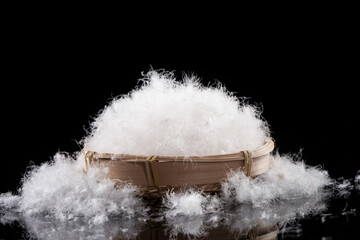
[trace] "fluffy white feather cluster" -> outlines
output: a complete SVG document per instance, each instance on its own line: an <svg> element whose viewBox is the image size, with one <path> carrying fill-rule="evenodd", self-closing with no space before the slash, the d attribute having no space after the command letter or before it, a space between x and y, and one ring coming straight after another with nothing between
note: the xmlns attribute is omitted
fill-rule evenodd
<svg viewBox="0 0 360 240"><path fill-rule="evenodd" d="M149 71L144 77L142 86L128 94L113 100L111 104L102 111L93 123L90 135L83 140L85 149L99 152L143 155L196 156L231 153L243 150L251 150L263 144L265 139L269 134L266 122L261 119L258 109L241 101L230 93L223 86L211 87L204 87L195 77L186 77L181 81L177 81L172 72L165 72Z"/></svg>
<svg viewBox="0 0 360 240"><path fill-rule="evenodd" d="M38 167L34 167L25 177L19 195L14 195L7 193L0 195L0 207L17 211L22 213L26 216L35 216L41 214L45 214L64 221L75 220L79 218L85 219L92 224L100 224L108 221L108 216L124 214L128 217L134 216L137 214L146 212L141 200L136 197L137 193L136 187L129 184L125 184L119 188L114 188L114 183L110 180L103 177L109 169L96 167L90 168L87 174L83 174L78 162L74 161L71 157L57 153L52 162L45 163Z"/></svg>
<svg viewBox="0 0 360 240"><path fill-rule="evenodd" d="M222 184L222 191L224 199L234 199L238 202L243 203L251 203L256 206L265 206L276 199L289 200L299 198L307 197L315 194L326 186L330 186L333 182L331 178L329 178L327 171L321 169L317 167L312 167L308 166L296 155L281 155L278 154L271 156L270 169L260 177L254 179L246 177L242 171L238 171L229 173L226 179Z"/></svg>
<svg viewBox="0 0 360 240"><path fill-rule="evenodd" d="M355 182L356 190L357 188L360 192L360 169L355 177Z"/></svg>
<svg viewBox="0 0 360 240"><path fill-rule="evenodd" d="M187 191L179 193L169 192L165 197L163 203L166 208L165 215L168 218L176 217L180 215L190 216L201 215L209 213L217 212L221 207L221 202L219 198L215 196L206 195L198 191L191 190L187 190Z"/></svg>

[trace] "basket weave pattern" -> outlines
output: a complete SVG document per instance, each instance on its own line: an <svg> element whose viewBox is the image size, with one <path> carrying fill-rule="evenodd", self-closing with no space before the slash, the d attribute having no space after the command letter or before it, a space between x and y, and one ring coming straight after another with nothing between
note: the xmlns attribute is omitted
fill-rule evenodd
<svg viewBox="0 0 360 240"><path fill-rule="evenodd" d="M203 156L184 157L162 156L142 156L123 154L100 153L89 151L85 152L85 173L91 164L98 163L109 168L108 176L110 179L124 181L131 181L134 185L138 186L143 196L154 198L163 196L169 190L177 190L188 187L199 189L205 192L216 192L220 190L221 182L229 171L241 168L247 176L255 178L268 170L269 166L269 157L270 153L274 148L274 142L268 137L263 145L251 151L243 151L230 154Z"/></svg>

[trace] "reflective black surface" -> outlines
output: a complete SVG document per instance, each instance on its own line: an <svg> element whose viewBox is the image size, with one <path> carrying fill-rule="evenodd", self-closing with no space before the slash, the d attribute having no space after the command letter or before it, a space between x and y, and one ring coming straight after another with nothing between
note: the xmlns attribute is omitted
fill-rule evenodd
<svg viewBox="0 0 360 240"><path fill-rule="evenodd" d="M285 201L278 200L265 207L256 207L245 204L229 204L221 212L190 217L182 216L167 219L160 213L150 213L148 217L131 217L121 216L114 218L103 224L97 225L90 224L84 219L69 221L60 221L47 216L28 217L9 211L1 211L0 239L275 239L275 236L279 239L341 239L355 237L359 231L360 221L359 211L360 207L360 197L359 190L354 189L345 197L340 197L329 191L320 192L315 196Z"/></svg>

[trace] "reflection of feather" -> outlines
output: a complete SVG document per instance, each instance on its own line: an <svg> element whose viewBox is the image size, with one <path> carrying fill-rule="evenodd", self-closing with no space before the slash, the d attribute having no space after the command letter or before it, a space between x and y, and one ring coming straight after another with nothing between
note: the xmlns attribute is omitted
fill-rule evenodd
<svg viewBox="0 0 360 240"><path fill-rule="evenodd" d="M290 200L274 201L269 205L261 207L256 207L251 204L226 204L221 207L217 211L205 213L201 215L194 215L190 216L180 215L167 215L166 222L167 231L171 236L183 235L191 237L203 237L217 231L224 231L223 234L230 234L238 238L242 236L247 236L249 232L254 231L258 234L265 234L269 232L277 233L277 228L274 226L284 226L297 220L312 215L316 215L326 210L326 202L331 192L321 191L314 195Z"/></svg>

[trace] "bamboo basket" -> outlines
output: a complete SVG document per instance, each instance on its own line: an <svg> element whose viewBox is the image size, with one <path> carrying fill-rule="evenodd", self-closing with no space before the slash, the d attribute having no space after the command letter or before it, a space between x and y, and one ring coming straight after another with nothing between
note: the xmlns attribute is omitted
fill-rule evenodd
<svg viewBox="0 0 360 240"><path fill-rule="evenodd" d="M243 151L230 154L186 157L162 156L142 156L122 154L101 153L90 151L85 151L85 163L84 170L86 173L90 164L98 163L109 168L107 176L112 180L129 181L133 184L139 187L140 191L144 197L156 198L162 196L169 190L176 190L188 187L199 189L205 192L216 192L220 190L221 182L229 171L241 168L247 176L254 178L266 172L269 168L269 159L270 153L274 148L274 142L268 137L263 145L251 151Z"/></svg>

